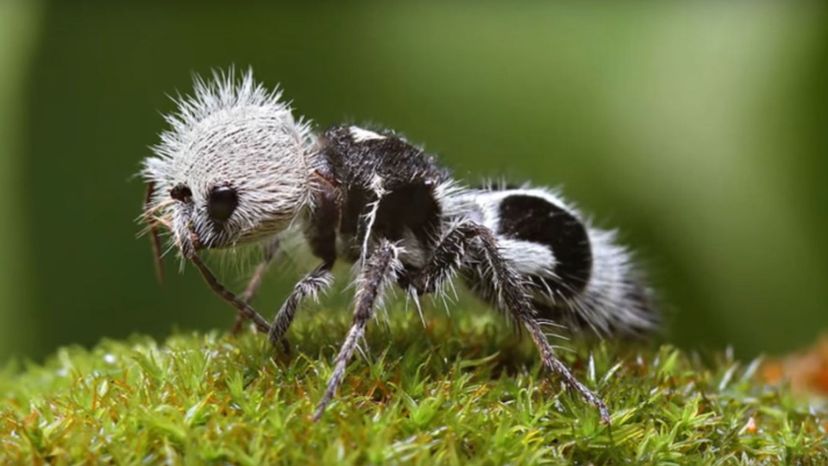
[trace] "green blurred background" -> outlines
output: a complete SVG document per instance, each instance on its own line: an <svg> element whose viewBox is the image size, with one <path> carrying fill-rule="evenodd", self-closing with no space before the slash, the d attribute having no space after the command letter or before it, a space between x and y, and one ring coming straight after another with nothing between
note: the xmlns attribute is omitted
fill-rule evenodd
<svg viewBox="0 0 828 466"><path fill-rule="evenodd" d="M178 275L172 260L163 287L155 283L147 242L135 237L143 187L131 177L164 126L160 114L173 108L166 95L190 90L192 73L207 74L213 67L253 67L258 78L271 86L281 83L298 110L323 127L344 120L379 123L405 132L414 141L421 142L469 181L492 175L559 186L604 225L618 227L644 258L670 313L667 338L683 346L697 348L733 345L741 355L784 352L808 343L828 327L828 219L825 208L828 197L828 18L825 3L764 2L554 3L538 2L298 3L46 2L3 0L0 4L0 280L0 359L14 354L37 359L63 343L91 344L103 337L120 337L135 332L165 335L174 328L228 327L233 314L207 290L193 269ZM270 315L300 270L288 265L272 274L258 307ZM235 274L228 281L239 287L244 281Z"/></svg>

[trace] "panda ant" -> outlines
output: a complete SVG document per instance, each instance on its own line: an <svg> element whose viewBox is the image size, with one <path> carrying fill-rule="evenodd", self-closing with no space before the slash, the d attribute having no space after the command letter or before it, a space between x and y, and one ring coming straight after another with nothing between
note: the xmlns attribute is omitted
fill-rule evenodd
<svg viewBox="0 0 828 466"><path fill-rule="evenodd" d="M247 319L274 344L286 344L284 337L303 301L314 298L333 284L332 267L339 258L358 266L352 324L335 359L333 372L312 418L318 421L342 382L347 365L388 287L396 284L413 298L442 292L458 275L473 293L510 318L534 342L544 366L599 411L601 419L608 424L611 416L604 402L578 380L557 357L542 328L546 322L605 335L640 334L657 327L658 318L651 291L628 250L617 243L615 232L593 228L579 211L553 191L544 188L495 186L468 188L461 185L433 157L395 132L341 124L316 135L309 123L295 116L279 90L271 91L256 83L249 71L238 79L232 73L215 73L210 82L196 78L193 96L177 98L177 112L164 117L169 125L153 148L154 155L144 160L141 174L148 187L142 218L149 228L159 273L162 249L158 230L165 229L182 259L193 263L212 290L237 310L236 330ZM285 231L299 231L320 263L297 282L270 323L249 305L278 249L278 236ZM233 248L245 244L260 244L264 257L241 296L225 288L202 260L202 251Z"/></svg>

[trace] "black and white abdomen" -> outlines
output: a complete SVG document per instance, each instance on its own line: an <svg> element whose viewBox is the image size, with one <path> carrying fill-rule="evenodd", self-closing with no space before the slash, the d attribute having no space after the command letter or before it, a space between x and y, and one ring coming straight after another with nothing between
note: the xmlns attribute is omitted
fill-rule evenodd
<svg viewBox="0 0 828 466"><path fill-rule="evenodd" d="M639 333L654 327L656 320L651 294L626 248L617 244L615 232L592 228L578 211L552 192L537 188L481 190L464 193L453 207L463 212L463 216L486 226L495 233L502 254L523 277L539 315L578 328L589 327L599 333ZM485 299L492 301L493 291L481 273L472 269L466 275L472 289Z"/></svg>

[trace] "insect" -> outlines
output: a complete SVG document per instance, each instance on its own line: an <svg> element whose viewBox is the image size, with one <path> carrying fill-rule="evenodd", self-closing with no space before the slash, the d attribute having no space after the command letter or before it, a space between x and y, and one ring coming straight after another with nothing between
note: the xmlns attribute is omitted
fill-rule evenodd
<svg viewBox="0 0 828 466"><path fill-rule="evenodd" d="M595 408L606 423L611 419L605 403L578 380L557 357L542 328L545 323L564 325L576 330L586 328L602 335L642 333L656 327L658 318L649 289L626 249L617 244L614 233L592 227L574 207L546 188L494 186L471 188L462 186L433 157L394 132L340 124L316 135L308 122L294 116L278 91L270 91L255 82L250 71L237 79L233 73L215 73L210 82L196 78L193 96L177 98L178 112L165 117L169 125L152 155L144 160L141 174L148 186L142 218L151 232L157 265L161 259L160 229L168 233L171 247L197 268L213 291L237 309L237 326L247 319L274 344L281 343L303 301L315 297L333 284L332 266L339 258L358 265L352 323L335 361L334 369L313 416L319 420L343 379L346 367L388 287L398 285L413 298L442 292L456 277L494 308L504 313L532 339L545 366ZM300 233L320 263L295 285L271 323L249 305L285 231ZM264 257L241 296L227 290L202 260L202 252L253 243L260 245Z"/></svg>

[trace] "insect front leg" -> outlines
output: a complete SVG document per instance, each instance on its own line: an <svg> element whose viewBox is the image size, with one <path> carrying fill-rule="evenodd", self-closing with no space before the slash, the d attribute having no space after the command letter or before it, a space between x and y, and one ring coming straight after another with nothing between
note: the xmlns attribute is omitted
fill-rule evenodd
<svg viewBox="0 0 828 466"><path fill-rule="evenodd" d="M263 255L261 262L256 267L244 291L239 295L239 299L249 304L252 301L261 285L264 276L270 267L279 249L279 239L274 239L267 243L262 249ZM242 314L237 314L236 320L231 330L231 334L236 335L240 332L243 324L246 319Z"/></svg>
<svg viewBox="0 0 828 466"><path fill-rule="evenodd" d="M236 309L238 314L253 322L257 331L261 333L269 333L271 327L266 320L248 304L240 299L220 283L216 277L209 269L197 254L190 254L189 259L197 268L205 281L214 293L230 304Z"/></svg>
<svg viewBox="0 0 828 466"><path fill-rule="evenodd" d="M357 282L357 290L355 296L355 306L352 325L335 360L333 373L328 382L326 390L313 415L313 420L319 420L342 382L347 364L352 357L358 343L364 334L366 325L374 315L376 301L380 299L386 287L393 282L401 267L398 248L387 240L383 239L370 257L365 262Z"/></svg>
<svg viewBox="0 0 828 466"><path fill-rule="evenodd" d="M269 334L269 338L272 344L276 344L281 340L287 353L289 348L284 337L294 318L296 311L303 300L308 297L314 298L319 294L331 286L333 282L333 274L331 273L332 263L326 263L319 266L300 280L295 286L279 310L273 321Z"/></svg>

